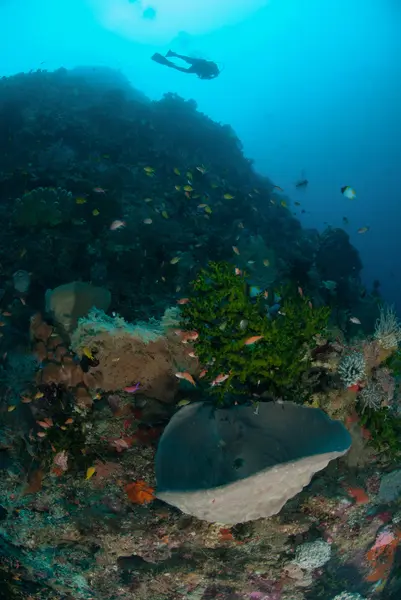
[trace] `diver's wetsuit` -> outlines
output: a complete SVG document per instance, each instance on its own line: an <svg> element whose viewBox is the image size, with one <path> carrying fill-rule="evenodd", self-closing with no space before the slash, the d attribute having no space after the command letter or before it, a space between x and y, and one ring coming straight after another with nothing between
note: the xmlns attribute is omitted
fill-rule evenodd
<svg viewBox="0 0 401 600"><path fill-rule="evenodd" d="M159 54L152 55L152 59L159 63L182 72L197 74L200 79L212 79L218 76L220 72L216 63L202 59L180 55L174 52L170 51L164 57ZM180 59L191 65L189 68L180 67L169 61L166 57L172 57Z"/></svg>

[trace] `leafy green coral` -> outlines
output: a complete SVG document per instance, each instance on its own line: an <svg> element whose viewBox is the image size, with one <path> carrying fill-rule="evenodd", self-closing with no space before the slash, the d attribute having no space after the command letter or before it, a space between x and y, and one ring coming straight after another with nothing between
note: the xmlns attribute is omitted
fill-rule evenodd
<svg viewBox="0 0 401 600"><path fill-rule="evenodd" d="M192 284L193 292L188 303L182 307L182 327L187 330L196 330L199 335L196 344L196 353L200 361L207 369L207 381L212 381L220 374L229 375L226 380L211 389L218 394L219 402L242 395L263 394L293 399L293 391L309 367L308 346L313 344L313 338L326 327L330 311L327 307L313 308L307 299L294 292L286 294L279 315L273 319L268 317L268 303L263 294L250 298L245 275L236 275L231 264L211 262L208 268L201 270L197 278ZM250 345L245 343L254 336L264 336Z"/></svg>
<svg viewBox="0 0 401 600"><path fill-rule="evenodd" d="M14 215L15 223L22 227L34 228L43 227L53 227L70 220L73 203L73 197L71 193L61 188L47 188L39 187L26 193L20 198L16 200Z"/></svg>
<svg viewBox="0 0 401 600"><path fill-rule="evenodd" d="M387 407L376 410L370 408L360 415L360 424L368 430L371 436L370 441L371 445L377 450L386 454L393 460L398 459L401 453L401 419L396 415L391 413Z"/></svg>

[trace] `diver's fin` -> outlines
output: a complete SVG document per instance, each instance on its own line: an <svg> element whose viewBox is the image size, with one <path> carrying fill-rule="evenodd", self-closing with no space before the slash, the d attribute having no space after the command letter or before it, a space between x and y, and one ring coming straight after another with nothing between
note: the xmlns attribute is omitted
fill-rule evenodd
<svg viewBox="0 0 401 600"><path fill-rule="evenodd" d="M170 50L169 50L166 55L166 57L172 57L176 56L176 53Z"/></svg>
<svg viewBox="0 0 401 600"><path fill-rule="evenodd" d="M150 58L154 61L160 64L168 66L171 66L171 63L165 57L158 53L156 53Z"/></svg>

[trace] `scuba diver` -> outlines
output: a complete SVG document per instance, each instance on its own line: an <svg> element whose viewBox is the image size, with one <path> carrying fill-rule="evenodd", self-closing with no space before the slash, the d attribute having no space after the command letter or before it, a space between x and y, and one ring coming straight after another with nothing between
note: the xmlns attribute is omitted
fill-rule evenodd
<svg viewBox="0 0 401 600"><path fill-rule="evenodd" d="M158 53L155 53L151 58L158 63L185 73L193 73L202 79L212 79L216 77L221 73L216 63L203 59L190 57L178 54L170 50L169 50L165 57ZM190 65L192 65L188 68L178 66L171 61L166 59L172 57L181 59Z"/></svg>

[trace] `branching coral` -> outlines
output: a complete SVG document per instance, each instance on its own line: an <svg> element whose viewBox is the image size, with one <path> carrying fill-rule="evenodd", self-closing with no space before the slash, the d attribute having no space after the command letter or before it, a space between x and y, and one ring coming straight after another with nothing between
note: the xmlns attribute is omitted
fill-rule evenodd
<svg viewBox="0 0 401 600"><path fill-rule="evenodd" d="M383 348L387 350L396 349L400 341L401 343L401 325L392 306L380 306L380 315L376 322L374 336Z"/></svg>

